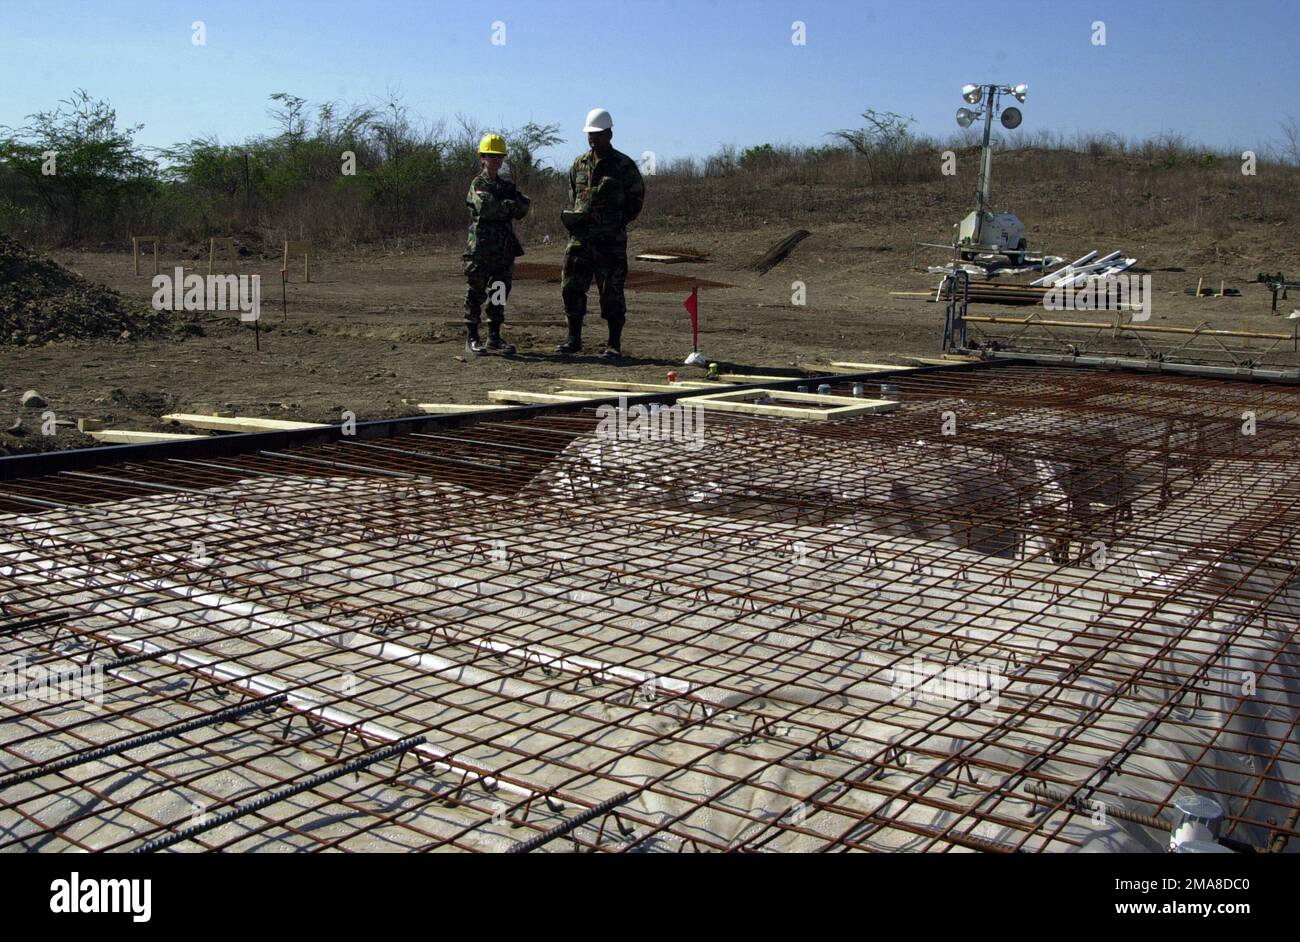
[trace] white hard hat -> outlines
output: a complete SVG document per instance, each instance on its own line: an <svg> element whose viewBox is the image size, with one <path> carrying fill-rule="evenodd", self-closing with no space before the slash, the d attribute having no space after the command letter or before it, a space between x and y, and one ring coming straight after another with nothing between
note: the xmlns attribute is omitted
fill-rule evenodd
<svg viewBox="0 0 1300 942"><path fill-rule="evenodd" d="M602 108L594 108L587 115L584 132L596 132L612 129L613 124L611 115L608 111Z"/></svg>

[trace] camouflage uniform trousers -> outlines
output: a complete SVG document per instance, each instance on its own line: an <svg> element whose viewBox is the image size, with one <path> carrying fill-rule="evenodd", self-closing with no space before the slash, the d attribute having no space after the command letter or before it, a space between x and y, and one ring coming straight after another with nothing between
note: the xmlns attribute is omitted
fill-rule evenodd
<svg viewBox="0 0 1300 942"><path fill-rule="evenodd" d="M486 300L488 323L494 327L499 327L504 321L504 304L512 287L513 259L499 259L479 260L467 259L462 266L467 279L465 298L465 323L476 328L480 325L480 310ZM497 282L503 283L504 289L495 287ZM502 303L489 303L498 298Z"/></svg>
<svg viewBox="0 0 1300 942"><path fill-rule="evenodd" d="M566 314L572 316L585 317L587 306L587 295L593 276L596 282L602 318L612 326L620 326L624 323L626 308L624 290L628 268L626 237L613 239L570 241L566 247L561 288Z"/></svg>

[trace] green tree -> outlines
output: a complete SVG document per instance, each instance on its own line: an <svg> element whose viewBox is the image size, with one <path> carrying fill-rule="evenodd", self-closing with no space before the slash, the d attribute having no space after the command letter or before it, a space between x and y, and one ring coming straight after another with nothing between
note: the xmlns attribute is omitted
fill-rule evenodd
<svg viewBox="0 0 1300 942"><path fill-rule="evenodd" d="M530 121L522 127L508 133L509 163L512 175L517 185L526 190L533 181L549 173L550 169L542 165L538 157L538 152L543 149L563 142L563 138L559 134L559 124L540 125Z"/></svg>
<svg viewBox="0 0 1300 942"><path fill-rule="evenodd" d="M772 144L766 143L758 146L746 148L741 154L739 160L741 169L745 171L752 171L773 166L778 160L780 156Z"/></svg>
<svg viewBox="0 0 1300 942"><path fill-rule="evenodd" d="M92 99L84 89L79 89L54 109L29 115L28 124L20 128L4 128L8 136L0 141L0 159L6 168L25 180L46 208L49 217L61 222L60 245L79 240L88 219L112 219L125 198L132 194L152 190L156 185L156 163L142 154L133 139L142 126L118 127L116 111L107 101Z"/></svg>
<svg viewBox="0 0 1300 942"><path fill-rule="evenodd" d="M915 138L910 128L916 120L893 112L880 112L868 108L861 116L867 124L858 129L843 129L830 132L832 136L846 143L867 162L869 179L873 182L908 182L915 177L916 165L915 159L919 152L928 150L928 144Z"/></svg>

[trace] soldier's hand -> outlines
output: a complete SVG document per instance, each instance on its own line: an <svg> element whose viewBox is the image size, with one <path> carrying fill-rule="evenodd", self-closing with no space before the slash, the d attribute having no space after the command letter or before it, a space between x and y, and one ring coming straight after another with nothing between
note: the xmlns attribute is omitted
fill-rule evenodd
<svg viewBox="0 0 1300 942"><path fill-rule="evenodd" d="M517 211L517 205L515 201L510 199L502 200L501 206L503 210L509 217L513 217Z"/></svg>

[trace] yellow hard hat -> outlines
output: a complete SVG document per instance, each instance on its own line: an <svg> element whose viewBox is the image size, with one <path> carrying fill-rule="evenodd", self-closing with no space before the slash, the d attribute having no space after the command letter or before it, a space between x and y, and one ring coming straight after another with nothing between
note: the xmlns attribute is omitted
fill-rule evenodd
<svg viewBox="0 0 1300 942"><path fill-rule="evenodd" d="M506 156L506 147L504 139L498 134L494 133L488 133L481 139L479 147L479 153Z"/></svg>

